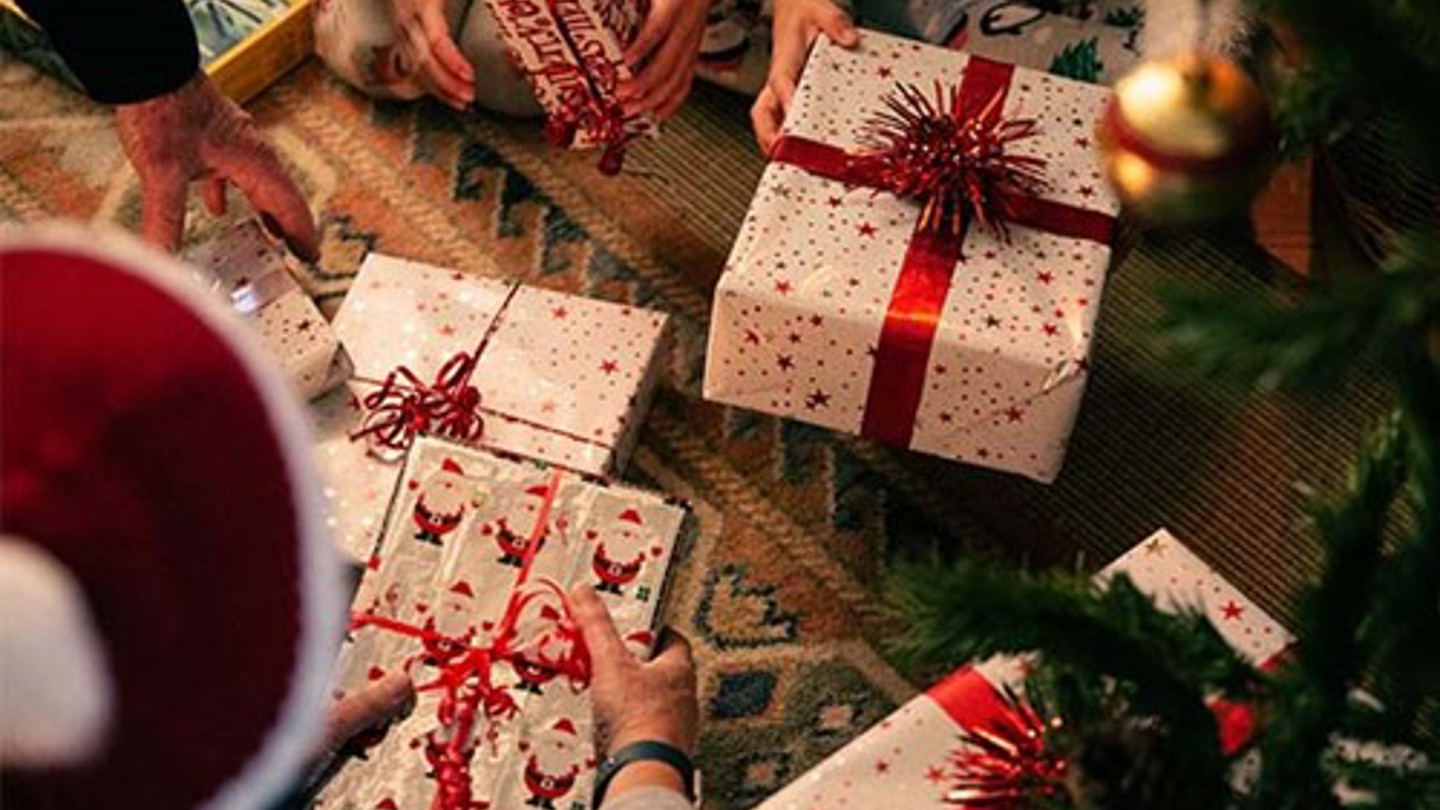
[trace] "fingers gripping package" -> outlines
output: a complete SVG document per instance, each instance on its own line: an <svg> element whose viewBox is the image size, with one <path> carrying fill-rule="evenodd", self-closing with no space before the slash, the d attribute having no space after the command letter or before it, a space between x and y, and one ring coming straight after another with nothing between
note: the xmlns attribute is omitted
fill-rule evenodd
<svg viewBox="0 0 1440 810"><path fill-rule="evenodd" d="M391 502L382 538L357 591L335 683L336 699L403 668L417 686L417 705L409 716L369 741L364 757L349 762L323 790L319 806L327 808L431 808L461 810L488 807L582 810L588 808L596 764L589 687L591 662L565 593L577 583L594 585L631 652L646 655L653 645L660 608L688 513L684 506L649 492L598 483L575 472L422 437L412 444Z"/></svg>

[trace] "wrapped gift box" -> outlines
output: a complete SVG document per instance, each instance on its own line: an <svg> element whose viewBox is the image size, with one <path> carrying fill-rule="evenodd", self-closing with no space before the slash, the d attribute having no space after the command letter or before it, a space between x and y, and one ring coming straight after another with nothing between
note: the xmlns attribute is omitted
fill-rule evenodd
<svg viewBox="0 0 1440 810"><path fill-rule="evenodd" d="M1080 402L1118 206L1104 181L1090 133L1110 94L1102 88L865 31L860 47L848 51L820 39L812 51L784 129L718 285L711 323L704 389L708 398L1046 481L1056 477ZM930 91L957 80L964 109L996 111L1003 117L1033 116L1039 124L1034 136L1008 144L1007 154L1041 158L1048 189L1036 197L1011 198L1020 213L1009 225L1009 241L972 222L961 238L943 238L922 224L920 204L876 188L861 152L865 129L900 82Z"/></svg>
<svg viewBox="0 0 1440 810"><path fill-rule="evenodd" d="M557 145L575 148L607 147L607 156L602 161L602 169L617 171L625 142L655 130L650 114L625 116L615 93L620 83L633 77L623 57L625 46L635 38L650 6L647 0L553 0L547 3L486 0L486 4L517 65L524 71L548 119L547 132Z"/></svg>
<svg viewBox="0 0 1440 810"><path fill-rule="evenodd" d="M349 360L329 323L293 277L287 250L265 236L254 221L240 223L186 252L186 259L195 267L203 284L224 295L239 312L253 320L261 343L291 381L295 390L308 400L340 385L350 373Z"/></svg>
<svg viewBox="0 0 1440 810"><path fill-rule="evenodd" d="M951 43L969 53L998 61L1019 65L1086 82L1110 85L1136 63L1140 56L1137 43L1143 12L1139 3L1116 3L1113 8L1098 10L1088 19L1047 12L1012 0L984 0L967 11L962 31L956 33Z"/></svg>
<svg viewBox="0 0 1440 810"><path fill-rule="evenodd" d="M951 787L952 760L961 729L978 727L994 719L1002 705L998 685L1017 681L1022 669L1014 659L995 659L957 671L837 752L759 806L759 810L808 810L819 807L859 807L954 808L945 798ZM1102 579L1124 571L1141 591L1156 599L1161 608L1201 607L1224 638L1251 661L1262 665L1280 655L1292 640L1284 629L1172 536L1162 530L1112 563L1100 575Z"/></svg>
<svg viewBox="0 0 1440 810"><path fill-rule="evenodd" d="M396 475L396 448L378 445L374 435L355 437L373 416L363 406L390 374L404 367L426 383L435 379L446 364L459 354L479 355L469 381L479 392L479 444L598 476L619 476L635 443L660 370L666 344L665 314L486 278L372 253L366 258L333 324L356 369L348 387L317 403L319 461L326 480L330 519L342 548L361 561L369 555Z"/></svg>
<svg viewBox="0 0 1440 810"><path fill-rule="evenodd" d="M559 810L589 807L595 761L591 712L581 667L574 666L575 636L563 594L573 584L587 581L596 586L623 637L642 652L651 647L664 589L687 511L653 493L594 483L560 469L422 437L411 448L391 504L381 542L355 596L351 631L342 650L336 681L337 697L393 670L404 668L417 686L417 707L368 750L365 758L348 763L322 792L320 807L432 808L440 785L461 786L475 805L456 799L446 807L544 807ZM475 664L480 650L494 663Z"/></svg>

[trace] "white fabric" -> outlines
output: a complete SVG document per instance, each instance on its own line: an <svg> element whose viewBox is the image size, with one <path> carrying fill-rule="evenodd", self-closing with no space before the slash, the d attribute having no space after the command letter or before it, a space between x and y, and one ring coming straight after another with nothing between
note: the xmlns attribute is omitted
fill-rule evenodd
<svg viewBox="0 0 1440 810"><path fill-rule="evenodd" d="M100 749L114 712L114 691L103 647L80 586L64 565L39 546L14 537L0 535L0 766L64 766L82 763Z"/></svg>

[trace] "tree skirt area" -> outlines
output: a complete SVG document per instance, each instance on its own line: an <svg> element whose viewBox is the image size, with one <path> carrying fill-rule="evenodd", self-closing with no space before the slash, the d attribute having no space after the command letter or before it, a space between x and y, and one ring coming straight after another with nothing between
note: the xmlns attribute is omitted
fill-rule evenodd
<svg viewBox="0 0 1440 810"><path fill-rule="evenodd" d="M448 111L436 104L374 103L334 81L312 61L249 105L296 175L321 219L325 258L305 283L328 313L335 310L367 250L668 311L677 327L675 353L627 478L691 499L700 520L700 537L679 575L668 609L669 620L694 641L700 665L703 730L699 753L709 807L749 807L882 717L924 683L886 662L886 640L895 633L878 592L887 561L899 549L939 544L1035 565L1098 568L1161 525L1167 527L1265 609L1283 620L1296 584L1315 569L1317 549L1299 529L1299 482L1330 488L1342 479L1358 436L1384 408L1381 385L1362 368L1345 390L1319 399L1259 397L1201 382L1154 350L1149 331L1160 310L1153 291L1164 281L1202 283L1250 295L1256 286L1221 249L1199 238L1143 239L1110 275L1088 395L1063 474L1052 487L881 447L823 430L705 403L698 396L711 292L763 165L749 137L746 100L703 87L659 140L636 147L621 178L601 177L591 155L556 152L545 145L539 124ZM30 221L59 216L135 227L140 205L134 174L119 151L106 110L11 59L0 63L0 220ZM195 200L187 240L201 239L218 227Z"/></svg>

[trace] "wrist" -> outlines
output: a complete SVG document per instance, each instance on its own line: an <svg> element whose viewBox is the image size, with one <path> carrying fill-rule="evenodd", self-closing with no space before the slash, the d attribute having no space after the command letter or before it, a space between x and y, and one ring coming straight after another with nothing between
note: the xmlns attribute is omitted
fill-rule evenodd
<svg viewBox="0 0 1440 810"><path fill-rule="evenodd" d="M674 791L694 803L697 793L698 775L688 754L670 744L651 739L636 741L618 749L598 765L592 806L598 810L603 807L607 799L626 792L650 788Z"/></svg>
<svg viewBox="0 0 1440 810"><path fill-rule="evenodd" d="M655 760L637 760L620 766L611 781L605 798L612 799L634 790L649 788L660 788L670 790L683 795L686 789L684 778L677 768L667 763Z"/></svg>
<svg viewBox="0 0 1440 810"><path fill-rule="evenodd" d="M688 756L692 753L693 735L688 735L668 723L652 723L617 728L614 734L609 738L605 748L605 754L610 757L622 749L637 742L652 741L660 742L678 749Z"/></svg>

